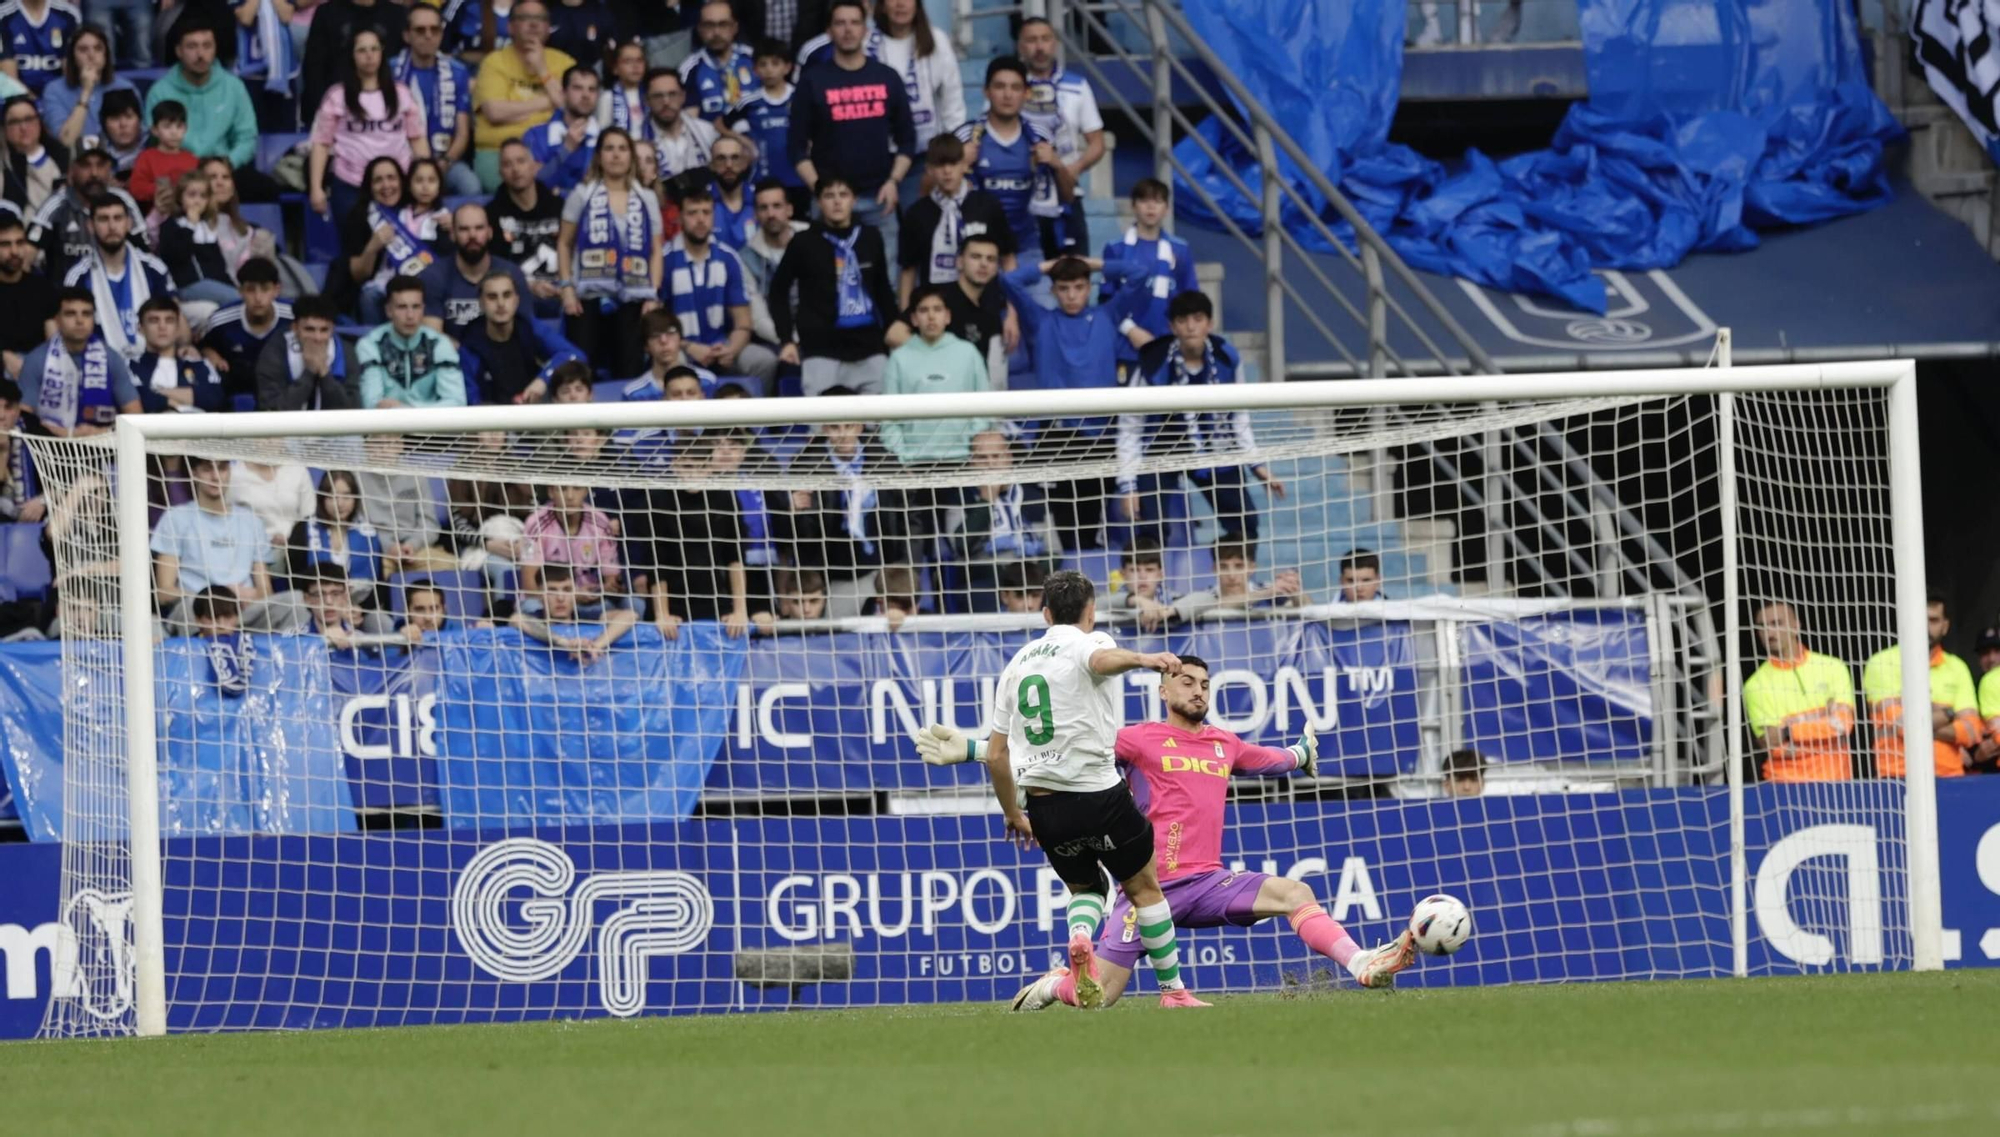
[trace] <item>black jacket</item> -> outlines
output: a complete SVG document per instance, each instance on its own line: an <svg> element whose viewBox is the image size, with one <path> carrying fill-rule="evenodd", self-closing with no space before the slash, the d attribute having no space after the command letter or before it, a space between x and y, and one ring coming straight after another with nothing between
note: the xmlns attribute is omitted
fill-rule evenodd
<svg viewBox="0 0 2000 1137"><path fill-rule="evenodd" d="M861 264L862 282L875 307L875 323L868 327L838 328L836 248L825 225L815 223L793 236L770 281L766 294L780 344L790 341L796 331L801 356L856 362L885 352L884 334L898 313L883 241L878 230L864 225L854 247ZM795 311L792 301L796 283L798 304ZM839 235L845 238L851 230L842 230Z"/></svg>

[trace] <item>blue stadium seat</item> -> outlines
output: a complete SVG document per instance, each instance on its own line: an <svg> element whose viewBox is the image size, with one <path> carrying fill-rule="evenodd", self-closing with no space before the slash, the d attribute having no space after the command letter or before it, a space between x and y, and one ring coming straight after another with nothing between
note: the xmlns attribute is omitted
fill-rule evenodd
<svg viewBox="0 0 2000 1137"><path fill-rule="evenodd" d="M240 393L233 396L231 400L233 412L252 412L258 410L255 394Z"/></svg>
<svg viewBox="0 0 2000 1137"><path fill-rule="evenodd" d="M167 69L163 67L120 69L117 77L130 81L138 90L142 103L152 84L164 76Z"/></svg>
<svg viewBox="0 0 2000 1137"><path fill-rule="evenodd" d="M338 225L333 219L325 217L310 209L306 209L304 223L304 260L308 263L330 263L340 254Z"/></svg>
<svg viewBox="0 0 2000 1137"><path fill-rule="evenodd" d="M266 230L278 238L281 242L286 231L282 207L275 203L245 203L239 206L245 222Z"/></svg>
<svg viewBox="0 0 2000 1137"><path fill-rule="evenodd" d="M1168 589L1177 596L1214 586L1213 550L1208 548L1178 548L1165 550L1163 564Z"/></svg>
<svg viewBox="0 0 2000 1137"><path fill-rule="evenodd" d="M316 290L324 292L330 266L328 262L305 263L304 267L312 278Z"/></svg>
<svg viewBox="0 0 2000 1137"><path fill-rule="evenodd" d="M1118 554L1105 550L1084 550L1079 552L1067 554L1062 560L1061 567L1080 572L1101 589L1108 591L1112 571L1120 566Z"/></svg>
<svg viewBox="0 0 2000 1137"><path fill-rule="evenodd" d="M592 388L592 397L594 402L624 402L623 389L630 380L606 380L593 383Z"/></svg>
<svg viewBox="0 0 2000 1137"><path fill-rule="evenodd" d="M303 133L289 132L260 133L255 163L256 168L265 173L271 173L279 160L301 142L305 141L309 136Z"/></svg>
<svg viewBox="0 0 2000 1137"><path fill-rule="evenodd" d="M0 573L18 597L38 597L46 593L53 580L52 569L41 548L43 523L0 524L0 564L5 564Z"/></svg>
<svg viewBox="0 0 2000 1137"><path fill-rule="evenodd" d="M478 619L486 616L488 611L483 573L475 571L418 572L397 573L388 579L391 613L400 618L406 611L405 591L409 584L428 580L442 591L447 617L454 620Z"/></svg>

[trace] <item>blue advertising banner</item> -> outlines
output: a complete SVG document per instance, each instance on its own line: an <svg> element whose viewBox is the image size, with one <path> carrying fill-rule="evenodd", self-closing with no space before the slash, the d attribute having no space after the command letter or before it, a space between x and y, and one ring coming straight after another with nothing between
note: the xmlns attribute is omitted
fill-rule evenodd
<svg viewBox="0 0 2000 1137"><path fill-rule="evenodd" d="M1640 763L1649 757L1653 703L1647 627L1643 613L1611 610L1560 613L1516 622L1469 623L1461 626L1466 743L1490 760L1509 761Z"/></svg>
<svg viewBox="0 0 2000 1137"><path fill-rule="evenodd" d="M1039 858L996 841L996 817L766 818L479 833L181 838L167 843L167 968L200 997L169 996L171 1028L358 1026L1001 999L1048 966L1060 929L1062 888ZM1289 875L1312 886L1330 912L1368 943L1388 937L1420 896L1442 890L1464 898L1474 913L1476 935L1457 957L1424 960L1398 982L1419 986L1724 975L1730 970L1726 793L1716 788L1414 802L1240 804L1231 810L1223 859L1237 869ZM1753 974L1906 967L1911 949L1901 877L1900 789L1891 783L1755 787L1747 792ZM30 1031L53 984L82 993L55 958L59 858L54 847L0 847L0 970L7 982L0 1034ZM2000 778L1940 786L1949 940L1971 945L2000 936L2000 902L1979 871L1984 851L2000 845ZM1326 969L1279 920L1256 928L1194 931L1183 944L1192 982L1204 992L1272 986ZM851 978L763 987L738 979L746 954L833 944L852 948ZM82 911L79 950L117 953ZM123 1013L116 988L81 995L101 1014ZM1960 964L1992 964L1991 953L1967 950Z"/></svg>
<svg viewBox="0 0 2000 1137"><path fill-rule="evenodd" d="M977 733L987 730L998 676L1031 633L907 633L763 639L751 646L735 701L734 728L709 785L718 790L800 793L851 793L878 789L936 787L951 781L982 785L983 770L938 770L911 763L908 738L928 722L947 722ZM1212 722L1261 745L1287 745L1309 726L1319 734L1324 770L1349 776L1413 771L1419 754L1416 654L1411 626L1402 622L1371 622L1353 626L1254 622L1202 624L1192 631L1168 636L1120 636L1120 645L1143 651L1169 650L1197 655L1212 664ZM1134 672L1121 679L1127 722L1154 721L1163 716L1155 675Z"/></svg>

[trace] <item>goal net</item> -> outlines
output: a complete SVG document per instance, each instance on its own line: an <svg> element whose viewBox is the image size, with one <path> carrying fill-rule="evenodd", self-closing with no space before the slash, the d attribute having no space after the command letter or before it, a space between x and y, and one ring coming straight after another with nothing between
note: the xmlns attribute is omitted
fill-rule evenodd
<svg viewBox="0 0 2000 1137"><path fill-rule="evenodd" d="M1040 581L1067 567L1097 585L1096 620L1124 645L1201 657L1212 680L1207 722L1265 746L1318 737L1317 776L1234 777L1209 740L1134 759L1227 784L1220 868L1300 880L1365 945L1393 937L1419 897L1445 891L1469 904L1477 932L1456 957L1421 960L1404 985L1681 977L1926 964L1921 868L1910 863L1932 767L1902 760L1895 697L1924 672L1873 658L1921 625L1921 545L1893 498L1915 469L1891 442L1904 365L993 395L953 400L844 398L126 419L113 437L30 440L49 506L62 637L61 749L15 787L31 836L63 842L62 936L46 1035L411 1024L1004 999L1052 964L1067 895L1040 853L1006 846L983 768L920 763L910 735L933 722L983 737L1003 665L1041 626ZM1198 992L1352 985L1278 921L1183 933L1187 977ZM1163 718L1157 675L1118 678L1127 724ZM1204 868L1200 836L1171 831L1156 844L1163 876Z"/></svg>

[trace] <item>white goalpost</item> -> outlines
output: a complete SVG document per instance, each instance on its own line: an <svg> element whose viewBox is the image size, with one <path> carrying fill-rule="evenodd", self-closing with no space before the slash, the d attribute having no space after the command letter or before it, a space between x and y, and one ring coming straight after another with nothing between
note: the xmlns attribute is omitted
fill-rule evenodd
<svg viewBox="0 0 2000 1137"><path fill-rule="evenodd" d="M1441 985L1943 967L1933 762L1931 702L1914 364L1882 363L1044 392L121 417L112 437L29 440L48 494L64 640L60 780L27 795L32 827L64 841L62 939L45 1036L409 1024L996 999L1049 966L1063 894L1038 854L1007 849L977 767L924 768L906 736L929 721L983 731L1000 666L1040 620L1039 578L1057 567L1091 576L1112 635L1206 658L1216 685L1211 722L1268 745L1318 731L1321 776L1234 780L1223 863L1303 879L1361 940L1379 943L1428 891L1464 897L1478 930L1460 956L1422 961L1404 982ZM1192 932L1181 942L1196 991L1331 984L1301 945L1271 927ZM313 516L245 521L228 506L229 479L312 481ZM1900 644L1900 714L1862 686L1863 663ZM1126 683L1127 722L1160 713L1156 687ZM249 564L240 602L212 596Z"/></svg>

